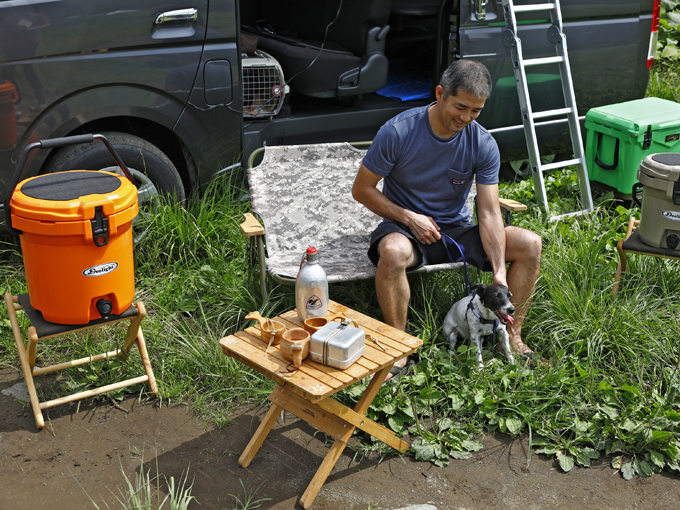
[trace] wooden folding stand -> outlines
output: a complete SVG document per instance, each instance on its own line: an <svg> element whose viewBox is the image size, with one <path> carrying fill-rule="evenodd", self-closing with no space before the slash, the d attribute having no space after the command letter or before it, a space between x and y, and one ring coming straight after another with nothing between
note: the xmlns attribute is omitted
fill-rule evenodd
<svg viewBox="0 0 680 510"><path fill-rule="evenodd" d="M56 324L45 321L40 312L32 308L27 294L16 296L6 293L5 300L19 355L23 373L26 383L37 428L42 429L45 425L42 410L133 385L148 382L151 394L157 395L157 387L140 325L146 314L144 305L140 300L121 315L113 316L106 320L99 319L83 325L66 325ZM138 347L144 367L145 375L44 402L38 400L33 377L40 375L118 356L127 359L130 349L135 343ZM40 368L35 367L37 342L75 332L117 323L126 320L130 321L122 348L93 356ZM25 347L16 312L23 309L32 324L28 329L28 351Z"/></svg>
<svg viewBox="0 0 680 510"><path fill-rule="evenodd" d="M394 362L411 354L422 345L422 341L351 309L331 301L328 314L340 314L356 322L367 334L365 353L361 358L344 370L337 369L313 362L308 358L299 369L291 373L287 371L288 362L281 353L278 345L271 347L266 354L267 343L262 340L259 328L250 328L219 340L224 353L236 359L273 380L277 385L269 398L272 405L239 459L239 464L245 468L249 465L283 411L287 411L327 434L335 441L300 500L300 504L306 509L310 507L322 486L357 428L399 451L406 451L410 446L388 429L364 416ZM371 375L375 375L353 410L330 397L337 392ZM289 328L302 326L294 310L275 318Z"/></svg>
<svg viewBox="0 0 680 510"><path fill-rule="evenodd" d="M664 258L672 260L680 260L677 250L672 250L664 248L656 248L645 244L640 238L637 228L641 222L633 217L630 217L625 238L618 241L617 248L619 255L619 261L616 269L614 283L612 292L617 293L620 286L621 275L629 270L627 254L632 254L645 255L660 258Z"/></svg>

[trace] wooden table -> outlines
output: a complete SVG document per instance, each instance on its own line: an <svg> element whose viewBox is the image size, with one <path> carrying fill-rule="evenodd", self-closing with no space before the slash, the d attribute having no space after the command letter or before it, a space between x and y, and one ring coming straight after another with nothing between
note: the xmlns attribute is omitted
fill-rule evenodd
<svg viewBox="0 0 680 510"><path fill-rule="evenodd" d="M335 465L357 427L395 449L403 452L409 448L408 444L395 436L392 431L367 418L365 414L389 371L396 361L409 355L422 345L421 340L344 306L331 301L328 315L341 313L358 323L377 343L367 338L365 354L344 371L313 362L307 357L300 370L290 373L285 369L289 363L282 355L278 346L272 346L265 356L266 343L261 339L259 327L252 327L219 340L224 353L237 359L278 384L269 398L272 405L239 459L239 464L245 468L249 465L284 409L336 440L300 500L300 504L306 509L310 507L323 484ZM338 391L376 373L355 408L351 409L329 397ZM276 318L289 328L302 326L295 311L290 311Z"/></svg>

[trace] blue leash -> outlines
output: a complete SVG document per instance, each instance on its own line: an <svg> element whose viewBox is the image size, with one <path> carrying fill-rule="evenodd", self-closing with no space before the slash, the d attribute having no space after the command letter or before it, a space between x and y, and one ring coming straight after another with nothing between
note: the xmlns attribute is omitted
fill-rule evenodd
<svg viewBox="0 0 680 510"><path fill-rule="evenodd" d="M467 270L467 265L465 255L465 250L463 246L458 243L448 235L440 231L441 239L447 252L449 258L452 263L459 263L462 259L464 272L466 289L466 295L470 295L470 288ZM450 247L455 246L458 250L460 252L461 258L454 258L451 252Z"/></svg>

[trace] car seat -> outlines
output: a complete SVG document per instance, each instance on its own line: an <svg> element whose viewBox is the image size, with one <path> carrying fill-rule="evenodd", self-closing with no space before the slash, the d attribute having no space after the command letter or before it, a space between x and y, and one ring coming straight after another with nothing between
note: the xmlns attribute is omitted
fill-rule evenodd
<svg viewBox="0 0 680 510"><path fill-rule="evenodd" d="M373 92L387 84L388 62L384 54L385 38L389 29L388 21L392 0L261 0L257 27L243 27L245 31L258 35L258 47L271 55L279 61L291 88L304 95L321 98L342 97ZM327 26L335 19L326 32Z"/></svg>

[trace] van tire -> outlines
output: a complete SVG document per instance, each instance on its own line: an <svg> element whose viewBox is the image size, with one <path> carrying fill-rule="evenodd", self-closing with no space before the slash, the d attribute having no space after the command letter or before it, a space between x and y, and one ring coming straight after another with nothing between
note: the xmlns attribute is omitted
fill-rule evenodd
<svg viewBox="0 0 680 510"><path fill-rule="evenodd" d="M181 204L185 199L185 190L180 176L174 164L163 152L154 145L143 139L133 135L119 132L102 132L128 167L146 175L156 189L159 194L175 196ZM43 173L50 173L76 169L99 170L117 165L103 143L96 142L82 145L65 147L59 150L49 161Z"/></svg>

